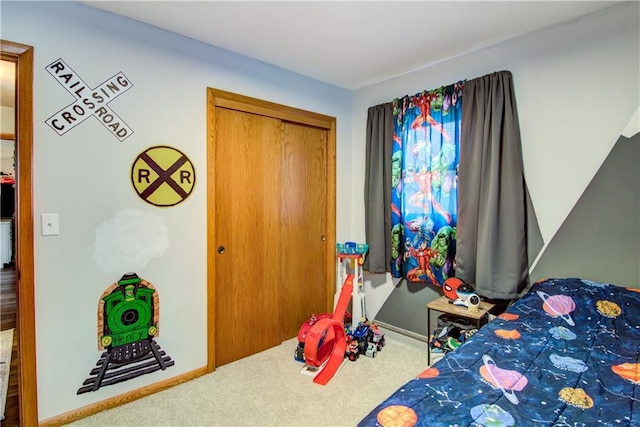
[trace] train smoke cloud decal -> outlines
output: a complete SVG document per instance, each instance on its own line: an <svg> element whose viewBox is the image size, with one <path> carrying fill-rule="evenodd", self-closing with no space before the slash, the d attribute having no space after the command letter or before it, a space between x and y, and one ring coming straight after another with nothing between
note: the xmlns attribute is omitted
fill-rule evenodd
<svg viewBox="0 0 640 427"><path fill-rule="evenodd" d="M135 273L127 273L104 291L99 300L97 314L97 336L98 350L104 350L94 369L90 370L90 377L83 382L83 386L78 389L77 394L96 391L101 387L115 384L173 366L174 362L160 347L154 339L159 336L159 319L160 311L158 291L151 283L141 278Z"/></svg>
<svg viewBox="0 0 640 427"><path fill-rule="evenodd" d="M82 78L61 59L57 59L46 67L47 71L74 97L75 101L56 113L45 121L58 135L63 135L90 117L94 117L119 140L122 141L131 135L134 131L107 105L112 101L130 89L133 85L121 71L94 88L85 83Z"/></svg>
<svg viewBox="0 0 640 427"><path fill-rule="evenodd" d="M168 248L170 243L167 226L159 214L132 209L125 209L115 213L113 217L100 225L95 232L95 239L92 249L92 257L97 266L105 272L112 274L122 274L122 271L135 271L142 272L145 266L154 258L162 256Z"/></svg>

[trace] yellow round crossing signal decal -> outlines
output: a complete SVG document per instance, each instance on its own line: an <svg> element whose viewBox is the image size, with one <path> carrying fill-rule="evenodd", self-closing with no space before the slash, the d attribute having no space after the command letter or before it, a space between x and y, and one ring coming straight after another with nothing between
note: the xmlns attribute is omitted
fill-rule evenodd
<svg viewBox="0 0 640 427"><path fill-rule="evenodd" d="M164 207L173 206L182 202L190 195L195 185L196 178L194 166L184 153L174 148L166 146L155 146L147 149L138 156L133 163L131 170L131 178L134 189L141 198L147 202L156 206Z"/></svg>

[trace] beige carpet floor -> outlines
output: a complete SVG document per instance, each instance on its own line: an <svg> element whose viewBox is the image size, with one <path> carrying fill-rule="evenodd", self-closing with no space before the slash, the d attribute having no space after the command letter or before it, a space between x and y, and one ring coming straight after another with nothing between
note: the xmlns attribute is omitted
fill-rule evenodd
<svg viewBox="0 0 640 427"><path fill-rule="evenodd" d="M387 336L386 346L373 358L362 356L355 362L347 361L325 387L314 383L311 376L300 374L304 364L294 361L295 338L284 342L279 346L220 367L212 373L156 394L69 424L75 426L301 426L354 426L377 405L406 382L426 368L426 349L393 340Z"/></svg>

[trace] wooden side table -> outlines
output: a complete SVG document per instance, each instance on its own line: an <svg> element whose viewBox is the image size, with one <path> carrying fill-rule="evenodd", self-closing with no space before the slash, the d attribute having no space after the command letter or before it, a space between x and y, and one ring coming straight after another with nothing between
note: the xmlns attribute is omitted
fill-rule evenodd
<svg viewBox="0 0 640 427"><path fill-rule="evenodd" d="M445 296L442 296L426 304L427 310L427 332L429 337L428 348L428 366L431 365L431 332L431 309L443 313L450 314L475 321L476 326L479 329L486 318L488 313L495 305L482 300L477 311L473 312L466 307L452 304L451 300Z"/></svg>

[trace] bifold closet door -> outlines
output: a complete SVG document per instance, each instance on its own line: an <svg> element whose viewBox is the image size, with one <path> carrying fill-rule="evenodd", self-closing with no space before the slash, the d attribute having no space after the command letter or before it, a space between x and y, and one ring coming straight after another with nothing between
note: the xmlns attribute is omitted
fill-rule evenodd
<svg viewBox="0 0 640 427"><path fill-rule="evenodd" d="M280 192L281 184L281 120L222 108L217 108L215 119L216 144L215 153L215 227L216 233L215 246L215 353L216 367L280 344L282 336L280 319L282 278Z"/></svg>

